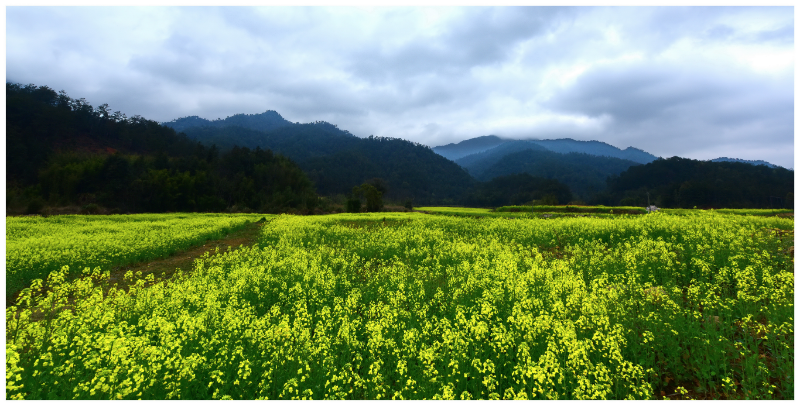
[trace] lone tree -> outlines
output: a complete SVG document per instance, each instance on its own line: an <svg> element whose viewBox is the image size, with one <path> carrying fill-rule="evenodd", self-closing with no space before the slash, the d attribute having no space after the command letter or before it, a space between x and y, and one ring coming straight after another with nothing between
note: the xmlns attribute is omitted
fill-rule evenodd
<svg viewBox="0 0 800 406"><path fill-rule="evenodd" d="M361 200L363 197L366 201L366 206L365 208L367 212L375 212L380 211L383 207L382 197L383 193L370 183L364 183L361 185L353 188L350 196L347 201L347 212L359 212L362 204Z"/></svg>
<svg viewBox="0 0 800 406"><path fill-rule="evenodd" d="M382 197L383 193L374 186L367 183L363 183L360 187L364 196L366 200L366 210L369 212L375 212L379 211L383 208L383 204Z"/></svg>

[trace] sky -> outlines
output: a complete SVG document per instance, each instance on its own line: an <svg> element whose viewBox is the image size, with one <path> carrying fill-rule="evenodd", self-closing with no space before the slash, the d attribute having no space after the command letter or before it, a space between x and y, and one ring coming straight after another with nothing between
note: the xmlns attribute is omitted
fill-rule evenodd
<svg viewBox="0 0 800 406"><path fill-rule="evenodd" d="M790 7L278 7L253 8L233 7L6 7L6 81L47 86L98 106L106 102L112 110L161 122L196 115L211 120L240 113L253 114L273 109L291 122L327 121L360 137L372 135L407 139L433 147L485 135L507 138L599 140L623 149L632 146L665 158L676 156L697 159L724 157L766 161L789 168L794 168L794 9Z"/></svg>

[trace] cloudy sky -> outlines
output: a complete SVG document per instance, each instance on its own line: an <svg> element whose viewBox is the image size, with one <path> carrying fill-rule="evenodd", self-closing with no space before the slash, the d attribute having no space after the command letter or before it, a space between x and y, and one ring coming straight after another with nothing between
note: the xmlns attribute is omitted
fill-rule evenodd
<svg viewBox="0 0 800 406"><path fill-rule="evenodd" d="M359 136L397 137L435 146L489 134L510 138L568 138L603 141L620 148L633 146L663 157L762 159L789 168L794 168L794 11L792 7L634 8L602 7L442 8L230 8L184 7L180 8L10 7L6 9L6 81L49 86L97 106L103 103L130 116L137 114L159 122L192 115L210 119L275 110L292 122L328 121Z"/></svg>

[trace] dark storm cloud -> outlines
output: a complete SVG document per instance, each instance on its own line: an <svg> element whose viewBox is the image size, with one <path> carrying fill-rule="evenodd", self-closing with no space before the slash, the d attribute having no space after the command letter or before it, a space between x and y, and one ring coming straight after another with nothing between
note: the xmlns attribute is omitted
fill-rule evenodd
<svg viewBox="0 0 800 406"><path fill-rule="evenodd" d="M435 33L431 36L420 35L398 45L388 44L378 41L355 54L350 68L358 77L368 80L379 81L430 74L443 75L461 74L475 67L501 64L507 61L519 42L546 34L560 18L573 12L570 8L547 7L543 8L519 7L509 8L471 8L467 9L454 18L452 24ZM407 18L401 15L396 18Z"/></svg>
<svg viewBox="0 0 800 406"><path fill-rule="evenodd" d="M237 114L275 110L291 121L327 120L360 136L375 135L399 137L434 146L488 134L510 137L597 139L619 147L634 146L662 156L678 155L706 159L728 156L769 161L793 168L793 9L789 7L605 7L329 8L309 7L287 8L105 8L7 7L7 80L48 86L131 115L138 114L161 122L192 114L211 119Z"/></svg>
<svg viewBox="0 0 800 406"><path fill-rule="evenodd" d="M548 107L574 114L598 117L607 116L613 118L613 123L607 131L619 133L636 130L629 141L643 149L662 151L665 155L685 153L687 144L696 149L709 149L725 140L733 141L756 137L763 142L769 142L776 146L793 147L793 88L785 86L782 82L749 74L745 69L731 68L726 72L686 64L654 66L647 63L636 63L624 66L604 66L589 70L579 77L573 85L549 101ZM640 138L639 133L649 135ZM749 128L752 132L740 131Z"/></svg>
<svg viewBox="0 0 800 406"><path fill-rule="evenodd" d="M741 79L746 72L726 73L678 64L666 64L655 66L648 63L635 63L622 65L607 65L588 70L578 78L574 84L557 95L548 104L551 108L591 116L611 115L619 124L634 123L660 118L675 119L677 113L686 114L689 110L702 108L705 118L713 121L718 117L717 110L730 101L746 99L765 91L771 96L791 95L791 90L772 87L768 81L758 82L756 77L742 83ZM741 119L754 114L762 117L776 106L747 105L734 113ZM723 122L729 123L737 117L725 116Z"/></svg>

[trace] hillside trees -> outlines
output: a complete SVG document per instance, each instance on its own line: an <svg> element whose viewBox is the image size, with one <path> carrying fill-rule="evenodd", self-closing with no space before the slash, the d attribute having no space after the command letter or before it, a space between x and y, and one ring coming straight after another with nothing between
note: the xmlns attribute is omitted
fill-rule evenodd
<svg viewBox="0 0 800 406"><path fill-rule="evenodd" d="M234 145L267 148L287 156L296 162L308 175L321 195L349 194L353 185L359 185L373 178L383 179L387 190L382 197L398 201L412 199L416 202L425 203L454 204L461 201L464 195L475 183L474 179L461 167L434 152L426 146L405 140L386 137L375 137L359 138L326 122L287 125L263 131L238 126L214 127L210 126L185 128L185 134L207 145L215 144L224 150Z"/></svg>
<svg viewBox="0 0 800 406"><path fill-rule="evenodd" d="M660 207L682 208L770 208L770 196L783 197L793 193L794 179L793 171L778 167L772 168L762 165L753 165L737 162L709 162L676 157L667 159L659 159L648 164L631 167L618 176L609 178L607 191L596 196L595 203L610 205L645 205L648 192L653 202ZM789 203L784 199L784 206L789 207Z"/></svg>
<svg viewBox="0 0 800 406"><path fill-rule="evenodd" d="M57 93L47 87L23 86L8 83L7 88L7 206L13 211L29 205L34 212L44 206L97 205L129 212L256 210L266 212L276 212L288 210L313 210L319 202L312 183L299 167L287 158L267 150L235 147L222 153L214 146L207 147L155 122L136 116L129 118L120 112L112 113L106 103L95 109L83 99L71 99L63 92Z"/></svg>
<svg viewBox="0 0 800 406"><path fill-rule="evenodd" d="M572 194L567 186L557 180L535 177L525 173L497 177L489 181L478 184L472 193L465 199L467 204L474 207L495 207L507 205L519 205L537 201L543 204L568 204L573 198Z"/></svg>
<svg viewBox="0 0 800 406"><path fill-rule="evenodd" d="M632 166L640 165L636 162L618 158L603 156L596 156L577 152L560 153L547 150L535 144L518 141L511 141L491 150L461 158L457 162L469 171L477 180L486 181L497 177L525 172L535 177L554 179L568 186L571 192L577 199L588 200L597 193L606 189L606 177L616 175ZM528 149L519 151L523 146Z"/></svg>
<svg viewBox="0 0 800 406"><path fill-rule="evenodd" d="M350 195L347 201L347 211L353 213L360 212L362 202L362 198L366 201L365 208L367 212L376 212L382 210L384 206L382 198L383 197L383 193L386 189L381 184L380 179L373 179L372 182L366 182L359 186L353 187Z"/></svg>

